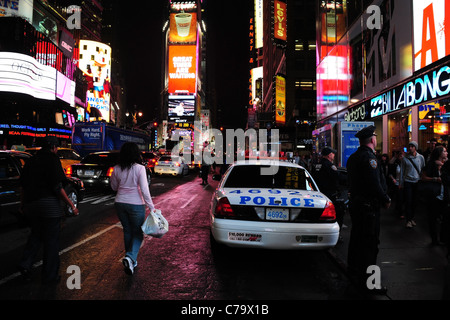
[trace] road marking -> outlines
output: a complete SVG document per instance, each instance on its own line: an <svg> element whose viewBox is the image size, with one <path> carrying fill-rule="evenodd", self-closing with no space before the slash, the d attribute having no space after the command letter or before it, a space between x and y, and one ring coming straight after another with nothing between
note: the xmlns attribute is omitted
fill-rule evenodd
<svg viewBox="0 0 450 320"><path fill-rule="evenodd" d="M105 196L91 203L93 204L96 205L94 204L98 204L104 202L105 202L114 198L115 198L115 195L107 195L109 196Z"/></svg>
<svg viewBox="0 0 450 320"><path fill-rule="evenodd" d="M151 184L151 186L155 187L159 186L157 187L163 187L166 185L163 183L153 183L155 184Z"/></svg>
<svg viewBox="0 0 450 320"><path fill-rule="evenodd" d="M88 242L117 227L121 228L122 227L120 222L107 228L83 240L67 248L60 251L58 255L61 255L82 245ZM5 278L0 280L0 286L20 276L20 272L17 272ZM42 265L44 261L40 260L42 261L37 262L33 265L34 269Z"/></svg>
<svg viewBox="0 0 450 320"><path fill-rule="evenodd" d="M183 209L189 205L198 195L197 193L196 196L195 194L192 198L191 196L191 199L182 206L181 205L181 209Z"/></svg>

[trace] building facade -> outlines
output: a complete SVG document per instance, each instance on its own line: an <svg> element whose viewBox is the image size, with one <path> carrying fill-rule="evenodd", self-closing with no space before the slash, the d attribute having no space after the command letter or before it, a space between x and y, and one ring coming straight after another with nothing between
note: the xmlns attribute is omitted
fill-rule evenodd
<svg viewBox="0 0 450 320"><path fill-rule="evenodd" d="M316 63L315 46L315 22L314 15L315 1L282 0L254 0L254 11L250 18L249 37L250 59L249 57L250 72L249 83L248 128L259 128L264 129L273 128L279 130L281 146L280 151L312 151L311 127L315 124L316 90L315 67Z"/></svg>
<svg viewBox="0 0 450 320"><path fill-rule="evenodd" d="M339 164L345 166L346 152L353 147L356 142L342 134L344 128L359 129L367 124L376 124L378 139L378 152L390 155L396 151L404 151L410 141L417 141L422 152L428 148L430 139L435 138L441 143L448 145L449 127L450 70L449 65L450 43L450 29L444 27L450 16L450 2L442 0L411 1L380 0L374 1L320 1L317 8L317 54L318 58L317 73L317 129L314 133L315 147L319 152L326 144L340 150Z"/></svg>

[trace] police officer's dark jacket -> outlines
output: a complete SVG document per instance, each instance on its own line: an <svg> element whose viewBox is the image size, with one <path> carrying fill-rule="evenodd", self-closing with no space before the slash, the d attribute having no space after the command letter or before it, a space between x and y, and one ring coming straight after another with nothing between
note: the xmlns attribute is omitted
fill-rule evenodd
<svg viewBox="0 0 450 320"><path fill-rule="evenodd" d="M390 198L387 194L387 189L386 182L381 169L374 152L370 147L364 146L360 146L356 152L350 156L347 162L347 167L349 183L349 190L352 201L356 201L367 202L378 205L390 202Z"/></svg>
<svg viewBox="0 0 450 320"><path fill-rule="evenodd" d="M321 192L325 194L328 197L333 200L333 196L334 198L338 192L339 186L339 177L338 172L336 166L332 162L325 158L322 158L320 164L321 164L320 168L317 172L315 178Z"/></svg>

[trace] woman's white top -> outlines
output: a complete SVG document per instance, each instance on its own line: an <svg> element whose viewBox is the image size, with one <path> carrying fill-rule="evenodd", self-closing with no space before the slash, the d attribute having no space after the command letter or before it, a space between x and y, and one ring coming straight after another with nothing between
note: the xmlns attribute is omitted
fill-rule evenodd
<svg viewBox="0 0 450 320"><path fill-rule="evenodd" d="M149 190L146 171L144 166L139 164L133 164L131 168L129 169L122 170L120 166L116 165L110 179L110 184L112 189L117 192L115 202L139 205L145 204L152 212L155 208Z"/></svg>

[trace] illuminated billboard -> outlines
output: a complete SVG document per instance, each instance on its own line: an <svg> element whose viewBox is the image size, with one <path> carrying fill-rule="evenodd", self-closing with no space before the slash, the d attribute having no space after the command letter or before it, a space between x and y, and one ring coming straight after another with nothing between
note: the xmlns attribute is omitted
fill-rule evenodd
<svg viewBox="0 0 450 320"><path fill-rule="evenodd" d="M284 76L278 75L276 76L275 77L275 113L276 117L275 117L277 125L278 124L285 124L286 122L286 80Z"/></svg>
<svg viewBox="0 0 450 320"><path fill-rule="evenodd" d="M18 16L26 19L30 24L33 20L33 0L17 0L13 1L0 1L0 17L5 17Z"/></svg>
<svg viewBox="0 0 450 320"><path fill-rule="evenodd" d="M193 12L180 12L176 13L170 13L170 20L169 43L195 43L197 39L197 13Z"/></svg>
<svg viewBox="0 0 450 320"><path fill-rule="evenodd" d="M50 100L56 100L56 69L43 65L30 56L16 53L6 52L0 52L0 92L11 92L27 94L39 99Z"/></svg>
<svg viewBox="0 0 450 320"><path fill-rule="evenodd" d="M446 24L447 11L450 11L450 3L445 0L423 0L421 1L413 1L414 31L414 63L415 71L425 67L450 54L450 28L447 27L450 22Z"/></svg>
<svg viewBox="0 0 450 320"><path fill-rule="evenodd" d="M184 123L193 122L195 115L195 100L194 96L170 96L168 102L168 117L170 122L179 123Z"/></svg>
<svg viewBox="0 0 450 320"><path fill-rule="evenodd" d="M65 76L61 73L57 71L57 84L56 97L68 103L70 106L75 107L75 95L76 83Z"/></svg>
<svg viewBox="0 0 450 320"><path fill-rule="evenodd" d="M263 0L255 0L255 47L258 48L262 48L263 46Z"/></svg>
<svg viewBox="0 0 450 320"><path fill-rule="evenodd" d="M196 94L197 62L197 45L185 45L177 46L171 45L169 48L168 70L169 74L169 83L168 90L169 94L184 94L191 95Z"/></svg>
<svg viewBox="0 0 450 320"><path fill-rule="evenodd" d="M286 45L287 37L287 5L284 1L274 0L273 23L273 33L274 43L282 45Z"/></svg>
<svg viewBox="0 0 450 320"><path fill-rule="evenodd" d="M104 120L109 123L110 119L110 95L111 57L111 48L107 45L99 42L84 40L80 40L79 51L79 68L83 73L88 82L87 103L87 109L89 113L94 108L98 109L102 115L102 119L95 118L90 120Z"/></svg>

